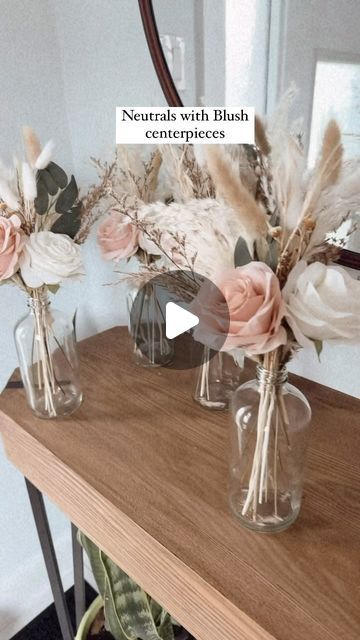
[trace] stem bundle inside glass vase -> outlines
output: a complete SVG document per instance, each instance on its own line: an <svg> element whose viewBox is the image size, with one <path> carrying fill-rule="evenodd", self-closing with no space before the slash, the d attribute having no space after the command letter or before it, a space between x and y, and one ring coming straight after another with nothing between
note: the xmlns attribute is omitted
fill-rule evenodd
<svg viewBox="0 0 360 640"><path fill-rule="evenodd" d="M204 346L203 354L201 363L196 372L196 379L194 396L194 400L203 407L213 410L227 410L229 407L230 399L234 391L241 383L241 378L243 370L243 359L236 358L230 353L215 351L208 346Z"/></svg>
<svg viewBox="0 0 360 640"><path fill-rule="evenodd" d="M29 314L17 324L15 331L15 339L19 360L21 373L28 402L30 406L39 417L48 418L54 418L71 414L81 405L82 395L78 377L78 362L73 325L58 311L50 309L46 288L34 290L28 300Z"/></svg>
<svg viewBox="0 0 360 640"><path fill-rule="evenodd" d="M134 290L128 294L129 327L129 331L134 342L134 358L137 365L148 367L153 367L164 366L168 364L173 360L174 354L173 342L166 337L165 315L163 307L159 298L159 287L154 286L150 281L138 290Z"/></svg>
<svg viewBox="0 0 360 640"><path fill-rule="evenodd" d="M300 510L303 481L303 472L311 415L310 407L305 397L298 389L287 383L287 369L279 363L279 350L264 356L264 362L257 370L257 378L239 387L233 398L232 404L234 419L232 438L230 490L230 500L233 511L247 527L261 531L275 531L287 528L296 518Z"/></svg>

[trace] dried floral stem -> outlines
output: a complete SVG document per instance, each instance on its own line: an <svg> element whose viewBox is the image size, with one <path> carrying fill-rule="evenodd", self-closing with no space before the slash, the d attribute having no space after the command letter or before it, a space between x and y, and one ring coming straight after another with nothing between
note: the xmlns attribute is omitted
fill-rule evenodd
<svg viewBox="0 0 360 640"><path fill-rule="evenodd" d="M91 186L87 194L83 199L82 203L81 226L75 238L75 242L82 245L88 237L92 227L100 218L104 214L104 210L99 208L99 204L104 201L111 187L112 179L115 169L115 162L109 164L105 163L103 164L98 160L92 158L93 163L98 169L101 176L101 180L100 184Z"/></svg>
<svg viewBox="0 0 360 640"><path fill-rule="evenodd" d="M264 368L269 372L272 382L260 381L260 400L256 431L256 442L247 495L242 511L242 515L247 515L251 505L253 521L257 519L258 506L268 499L269 463L270 439L273 422L275 420L275 434L273 472L271 480L274 489L276 517L277 517L278 483L277 475L278 471L277 466L279 439L279 426L282 422L288 442L287 428L288 422L285 406L281 392L278 388L274 378L282 365L280 348L264 356Z"/></svg>

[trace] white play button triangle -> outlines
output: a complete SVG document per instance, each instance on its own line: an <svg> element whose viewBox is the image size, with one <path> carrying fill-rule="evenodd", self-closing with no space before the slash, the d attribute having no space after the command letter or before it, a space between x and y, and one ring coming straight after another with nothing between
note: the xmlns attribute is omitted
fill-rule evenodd
<svg viewBox="0 0 360 640"><path fill-rule="evenodd" d="M166 337L169 339L173 339L199 324L199 317L172 302L168 302L166 305Z"/></svg>

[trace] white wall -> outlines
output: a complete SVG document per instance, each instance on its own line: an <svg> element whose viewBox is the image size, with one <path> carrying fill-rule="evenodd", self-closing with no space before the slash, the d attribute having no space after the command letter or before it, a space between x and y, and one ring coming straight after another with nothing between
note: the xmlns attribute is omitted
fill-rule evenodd
<svg viewBox="0 0 360 640"><path fill-rule="evenodd" d="M254 106L258 113L264 113L266 109L266 91L270 1L266 0L226 0L225 24L226 34L226 73L225 104L231 106Z"/></svg>
<svg viewBox="0 0 360 640"><path fill-rule="evenodd" d="M100 155L113 148L115 140L115 106L123 104L135 105L162 104L163 99L147 50L137 5L134 0L48 0L0 0L0 76L2 91L0 106L0 157L11 159L14 149L21 151L20 126L25 123L35 127L43 141L54 136L57 145L56 160L84 183L92 182L94 176L88 161L89 155ZM22 477L7 461L0 447L0 502L2 516L0 520L0 640L7 640L52 601ZM124 291L118 287L103 286L114 280L113 266L101 260L96 244L93 239L84 250L87 277L83 283L66 286L56 295L53 304L71 315L78 308L78 330L80 338L91 335L111 326L125 323ZM0 390L17 363L12 334L14 325L26 312L25 298L15 287L3 286L0 290L1 320L0 345ZM72 583L69 524L63 515L51 504L50 513L55 542L60 555L62 573L67 587Z"/></svg>
<svg viewBox="0 0 360 640"><path fill-rule="evenodd" d="M25 12L23 0L13 0L9 2L2 0L0 4L0 74L3 97L0 103L0 126L1 156L10 160L15 149L22 152L18 127L24 123L33 125L44 141L50 134L61 132L57 137L59 162L65 165L71 164L72 153L64 103L64 90L54 20L47 2L28 2ZM0 520L0 639L7 640L38 611L52 599L50 595L21 475L7 462L0 448L1 483L0 488L0 503L3 516ZM25 301L18 290L5 286L0 291L1 317L0 350L1 356L0 389L16 364L12 335L13 324L24 313ZM67 543L65 518L56 510L51 507L51 521L57 542L63 550ZM62 567L69 580L69 562L64 562Z"/></svg>

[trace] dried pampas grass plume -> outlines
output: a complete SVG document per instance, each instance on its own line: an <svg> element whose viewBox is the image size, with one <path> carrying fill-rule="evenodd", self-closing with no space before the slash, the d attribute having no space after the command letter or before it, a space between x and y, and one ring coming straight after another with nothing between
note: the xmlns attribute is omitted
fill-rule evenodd
<svg viewBox="0 0 360 640"><path fill-rule="evenodd" d="M323 189L336 183L339 177L342 165L343 149L341 142L341 134L339 126L335 120L330 120L327 126L324 134L322 147L318 164L318 172L321 179L321 187Z"/></svg>
<svg viewBox="0 0 360 640"><path fill-rule="evenodd" d="M323 191L336 183L339 177L342 166L343 148L341 142L341 133L338 125L335 120L330 120L324 132L322 147L309 187L305 200L302 214L299 221L301 222L306 215L313 215L317 203Z"/></svg>
<svg viewBox="0 0 360 640"><path fill-rule="evenodd" d="M256 115L255 118L255 140L256 144L260 150L263 155L268 156L271 152L271 147L267 137L265 127L260 117Z"/></svg>
<svg viewBox="0 0 360 640"><path fill-rule="evenodd" d="M210 145L205 147L205 154L209 172L214 182L218 195L221 195L225 201L237 214L242 236L246 241L251 256L264 260L266 259L268 247L266 240L268 232L268 221L264 212L256 201L254 197L246 188L238 175L236 175L228 159L221 148L216 145Z"/></svg>
<svg viewBox="0 0 360 640"><path fill-rule="evenodd" d="M150 197L149 199L151 200L156 191L158 185L158 181L160 169L162 164L162 156L159 149L157 149L152 156L150 163L149 175L148 184L148 194Z"/></svg>
<svg viewBox="0 0 360 640"><path fill-rule="evenodd" d="M41 147L40 142L36 134L32 128L28 126L23 126L22 131L26 154L30 166L34 168L37 160L40 155L42 150Z"/></svg>

